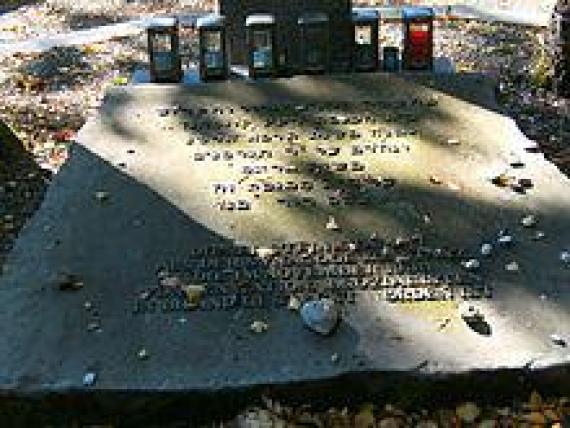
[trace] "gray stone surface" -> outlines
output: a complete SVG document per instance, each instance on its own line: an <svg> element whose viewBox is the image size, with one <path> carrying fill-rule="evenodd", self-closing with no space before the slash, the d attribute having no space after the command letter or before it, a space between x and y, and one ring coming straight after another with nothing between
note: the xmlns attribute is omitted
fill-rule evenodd
<svg viewBox="0 0 570 428"><path fill-rule="evenodd" d="M357 76L306 77L255 83L237 81L188 87L143 85L116 89L108 94L100 115L86 124L68 162L55 178L39 211L23 230L0 279L0 388L5 391L39 391L83 389L83 375L95 372L97 381L90 389L121 390L201 390L324 379L347 373L366 371L400 371L430 374L506 368L535 368L569 363L570 350L552 343L552 333L570 340L570 270L560 264L559 253L570 245L570 181L540 155L523 150L532 143L524 138L512 121L478 105L487 103L492 107L492 86L476 77L452 76L366 74ZM377 301L369 293L360 295L356 306L349 306L337 331L331 337L321 337L304 328L297 312L282 309L176 313L132 314L133 300L143 289L156 284L156 268L168 260L207 244L234 241L265 245L286 240L333 240L376 231L389 238L422 230L429 244L462 246L478 258L481 245L507 226L518 240L514 246L481 263L496 296L478 304L493 332L489 335L478 334L461 319L458 302L398 304ZM179 123L158 121L155 108L168 105L207 106L220 102L254 106L272 101L301 103L328 100L394 99L439 95L438 105L413 124L421 133L412 155L374 167L397 177L396 191L387 203L376 208L334 212L342 231L327 231L324 226L330 213L324 208L310 216L280 208L253 211L249 214L222 214L211 208L211 180L232 175L224 164L206 170L191 161L195 146L189 146ZM526 195L518 195L492 185L489 178L505 170L514 157L526 165L510 173L532 179L534 186ZM79 276L85 284L79 291L63 292L54 287L53 278L63 269ZM535 214L545 239L533 241L533 231L518 225L529 212ZM257 335L249 327L257 320L268 323L268 330ZM95 310L99 313L101 331L87 331ZM521 271L508 273L503 266L515 259ZM428 178L435 174L445 184L431 185ZM94 194L108 191L108 200L98 201ZM428 212L432 222L426 226L420 219ZM449 138L458 138L460 145L446 145ZM138 357L141 348L149 352L146 360ZM443 92L432 92L428 85L437 87Z"/></svg>

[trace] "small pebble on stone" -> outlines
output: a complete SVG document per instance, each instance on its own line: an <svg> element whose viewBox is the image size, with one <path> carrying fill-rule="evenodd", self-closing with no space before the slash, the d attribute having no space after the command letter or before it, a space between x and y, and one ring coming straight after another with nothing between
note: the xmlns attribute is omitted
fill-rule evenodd
<svg viewBox="0 0 570 428"><path fill-rule="evenodd" d="M472 259L462 262L462 266L467 269L472 270L478 269L480 266L480 262L476 259Z"/></svg>
<svg viewBox="0 0 570 428"><path fill-rule="evenodd" d="M513 237L510 235L501 235L497 240L497 242L501 245L507 247L505 246L510 246L513 242Z"/></svg>
<svg viewBox="0 0 570 428"><path fill-rule="evenodd" d="M92 372L87 372L83 377L83 385L86 386L92 386L95 384L96 380L96 374Z"/></svg>
<svg viewBox="0 0 570 428"><path fill-rule="evenodd" d="M517 262L513 261L514 262L511 262L506 265L505 266L505 270L512 272L515 272L519 270L519 266Z"/></svg>
<svg viewBox="0 0 570 428"><path fill-rule="evenodd" d="M106 201L109 197L109 196L108 192L102 191L99 191L95 192L95 197L97 200L101 202Z"/></svg>
<svg viewBox="0 0 570 428"><path fill-rule="evenodd" d="M288 309L292 311L298 311L301 306L301 302L300 299L295 296L291 296L288 303Z"/></svg>
<svg viewBox="0 0 570 428"><path fill-rule="evenodd" d="M483 256L489 256L491 253L493 249L492 245L488 243L484 243L483 245L482 243L481 249L480 251Z"/></svg>
<svg viewBox="0 0 570 428"><path fill-rule="evenodd" d="M257 334L265 332L268 328L268 324L262 321L256 320L250 325L250 330Z"/></svg>
<svg viewBox="0 0 570 428"><path fill-rule="evenodd" d="M330 216L326 224L326 228L327 230L331 230L338 231L340 228L337 223L334 217Z"/></svg>
<svg viewBox="0 0 570 428"><path fill-rule="evenodd" d="M537 221L535 216L533 215L527 215L529 216L525 216L521 221L522 226L527 227L532 227L536 225Z"/></svg>
<svg viewBox="0 0 570 428"><path fill-rule="evenodd" d="M88 323L87 327L87 331L90 332L92 332L100 329L100 325L99 323L94 321L95 322L92 322Z"/></svg>

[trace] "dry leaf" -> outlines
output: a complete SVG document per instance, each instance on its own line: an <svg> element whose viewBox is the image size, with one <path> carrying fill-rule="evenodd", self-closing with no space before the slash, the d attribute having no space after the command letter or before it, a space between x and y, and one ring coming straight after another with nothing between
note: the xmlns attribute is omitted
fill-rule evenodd
<svg viewBox="0 0 570 428"><path fill-rule="evenodd" d="M205 287L202 285L185 285L181 287L185 294L187 302L193 307L197 307L198 306L203 295L205 291Z"/></svg>
<svg viewBox="0 0 570 428"><path fill-rule="evenodd" d="M533 425L545 426L547 421L546 422L546 417L541 412L535 411L531 413L526 415L525 414L524 420Z"/></svg>
<svg viewBox="0 0 570 428"><path fill-rule="evenodd" d="M371 403L366 403L360 408L359 412L355 415L354 420L354 426L357 428L371 428L375 426L375 421L373 413L374 407Z"/></svg>
<svg viewBox="0 0 570 428"><path fill-rule="evenodd" d="M536 390L531 393L529 400L528 407L532 412L540 411L542 409L543 403L542 397L541 397L539 393Z"/></svg>
<svg viewBox="0 0 570 428"><path fill-rule="evenodd" d="M456 408L456 415L463 421L468 423L472 423L476 420L480 413L480 410L477 405L471 402L468 402L463 404Z"/></svg>

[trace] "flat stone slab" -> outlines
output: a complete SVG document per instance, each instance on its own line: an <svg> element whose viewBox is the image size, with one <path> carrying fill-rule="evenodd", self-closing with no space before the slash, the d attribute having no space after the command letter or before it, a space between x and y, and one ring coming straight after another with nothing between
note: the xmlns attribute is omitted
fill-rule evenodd
<svg viewBox="0 0 570 428"><path fill-rule="evenodd" d="M476 76L362 74L295 78L255 83L238 81L191 86L141 86L117 88L108 93L100 114L83 127L69 160L55 178L39 211L22 231L0 278L0 387L5 391L65 391L77 389L199 391L332 378L342 374L375 371L435 375L507 368L543 368L569 363L570 351L556 340L570 341L570 268L560 260L560 253L570 245L570 181L532 148L511 120L492 111L492 84ZM461 286L450 300L421 301L415 296L402 303L402 287L384 280L438 265L398 252L396 241L420 235L422 247L459 250L441 263L445 272L472 280L487 291L471 302L484 314L487 331L472 327L460 317ZM273 301L258 304L255 296L305 297L328 282L353 284L354 304L341 299L343 318L336 331L324 338L304 327L298 313ZM490 179L500 174L531 180L532 187L523 194L493 184ZM503 228L515 239L511 248L497 249L487 259L478 253L482 242L495 242ZM54 280L61 271L76 275L84 286L76 291L61 291ZM205 286L206 295L175 299L165 290L188 291L187 285ZM473 275L460 264L474 256L482 267ZM359 266L381 266L361 275L349 271L355 257ZM383 259L378 242L383 242L401 258ZM520 220L531 213L538 219L535 228L522 227ZM303 277L288 283L300 287L298 293L282 288L288 275ZM96 374L94 386L84 387L82 379L88 371ZM311 291L301 267L317 278ZM363 290L361 276L377 285L376 290ZM346 273L314 267L335 264ZM157 293L159 271L169 271ZM300 251L286 245L303 240ZM331 255L339 242L348 247ZM315 253L330 259L315 263ZM504 269L516 261L519 271ZM544 239L534 240L537 230L544 233ZM326 228L332 217L338 228ZM261 332L250 331L254 321Z"/></svg>

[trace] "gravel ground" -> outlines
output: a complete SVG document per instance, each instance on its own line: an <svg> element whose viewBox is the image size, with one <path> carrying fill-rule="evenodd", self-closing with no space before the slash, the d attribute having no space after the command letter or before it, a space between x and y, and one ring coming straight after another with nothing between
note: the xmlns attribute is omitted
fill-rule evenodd
<svg viewBox="0 0 570 428"><path fill-rule="evenodd" d="M325 427L392 428L409 427L424 428L453 427L476 427L483 428L506 427L544 427L561 428L570 423L570 403L567 398L560 399L544 400L534 391L526 402L514 402L505 407L481 406L473 402L458 403L455 407L434 410L398 407L391 404L375 405L371 403L366 403L352 409L345 408L341 409L331 408L325 411L312 411L309 406L286 407L267 399L262 406L253 407L243 412L230 422L220 426L249 428L260 427Z"/></svg>
<svg viewBox="0 0 570 428"><path fill-rule="evenodd" d="M115 84L120 84L147 61L145 37L141 35L78 47L56 48L42 54L21 54L16 56L0 58L0 120L9 125L21 140L23 147L5 143L9 138L7 129L0 128L1 149L0 166L0 266L14 242L21 227L39 205L50 178L66 161L69 147L76 133L90 115L95 113L101 102L106 88ZM436 56L446 56L452 59L458 71L482 71L496 76L499 82L498 94L502 112L514 118L527 136L537 141L544 154L566 174L570 174L570 110L568 100L558 99L549 91L536 85L537 60L541 55L547 30L520 27L515 25L452 22L436 24ZM304 407L288 408L271 403L248 410L235 419L230 426L371 426L388 427L411 426L462 426L459 421L464 418L461 408L413 413L383 405L364 405L361 409L337 410L315 413ZM169 6L163 4L158 7L130 5L118 13L86 14L70 14L43 6L26 6L2 16L0 23L0 40L20 40L104 24L152 14L170 12ZM566 426L570 412L568 399L541 400L535 396L526 403L514 404L508 408L478 409L479 426ZM399 45L399 26L390 24L383 27L382 34L383 44ZM194 31L185 30L187 61L195 60L197 44ZM197 2L191 10L208 10L211 2ZM472 406L463 413L476 413Z"/></svg>

